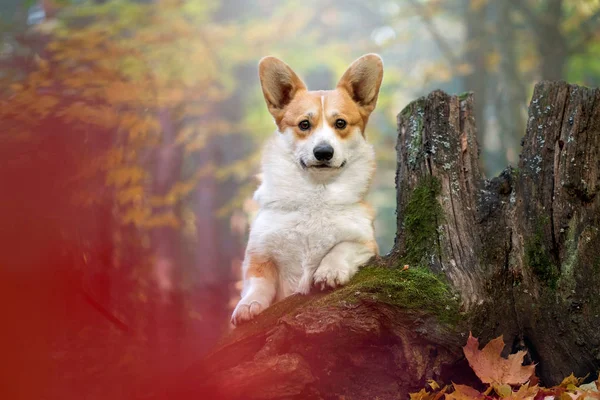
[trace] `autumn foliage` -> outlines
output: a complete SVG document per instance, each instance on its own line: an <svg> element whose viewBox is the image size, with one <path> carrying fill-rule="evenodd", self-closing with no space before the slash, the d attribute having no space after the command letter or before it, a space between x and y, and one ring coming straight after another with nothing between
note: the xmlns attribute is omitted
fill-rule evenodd
<svg viewBox="0 0 600 400"><path fill-rule="evenodd" d="M597 389L600 385L600 375L594 383L582 384L587 377L577 378L572 374L564 379L560 384L550 388L545 388L538 385L538 379L535 374L535 365L522 365L526 351L519 351L504 358L501 354L505 346L502 336L495 338L480 350L479 345L479 340L470 334L466 344L463 349L464 354L470 366L482 383L488 387L482 392L470 386L456 383L450 385L442 386L433 380L428 381L429 390L424 388L418 392L410 394L410 400L437 400L445 396L445 400L489 400L493 399L516 400L540 400L544 399L577 400L587 400L600 399L600 393Z"/></svg>

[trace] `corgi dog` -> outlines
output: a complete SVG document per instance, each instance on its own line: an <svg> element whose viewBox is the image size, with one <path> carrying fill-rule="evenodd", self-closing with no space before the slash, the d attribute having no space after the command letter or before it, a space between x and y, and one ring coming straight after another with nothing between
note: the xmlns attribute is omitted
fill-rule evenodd
<svg viewBox="0 0 600 400"><path fill-rule="evenodd" d="M313 285L322 289L346 284L361 266L378 253L373 227L374 211L365 201L375 169L375 157L373 147L366 141L365 128L370 115L375 108L383 75L383 62L377 54L367 54L353 62L342 77L334 90L320 91L309 91L303 82L289 66L275 57L265 57L259 63L259 78L267 106L276 123L277 131L263 149L262 168L262 182L253 197L260 207L251 228L243 265L243 287L241 299L234 310L231 320L234 325L250 320L274 303L294 293L308 294Z"/></svg>

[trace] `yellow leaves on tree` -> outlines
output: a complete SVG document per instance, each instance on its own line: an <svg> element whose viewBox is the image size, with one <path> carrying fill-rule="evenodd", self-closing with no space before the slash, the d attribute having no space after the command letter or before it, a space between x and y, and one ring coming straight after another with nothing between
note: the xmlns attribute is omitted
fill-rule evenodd
<svg viewBox="0 0 600 400"><path fill-rule="evenodd" d="M37 115L41 118L44 118L49 115L49 114L58 102L56 98L49 96L41 96L32 104L32 108Z"/></svg>
<svg viewBox="0 0 600 400"><path fill-rule="evenodd" d="M55 115L62 118L65 123L73 126L73 129L77 130L82 124L91 125L106 129L114 129L117 125L120 117L112 107L103 105L97 105L93 107L81 101L77 101L64 107L55 112Z"/></svg>
<svg viewBox="0 0 600 400"><path fill-rule="evenodd" d="M218 180L247 180L258 163L258 154L218 169L212 164L193 165L214 136L234 133L263 131L263 127L238 122L232 123L219 106L235 92L238 81L235 74L236 66L256 61L256 54L282 40L294 37L310 24L312 14L298 14L301 4L287 9L275 25L233 24L216 22L212 14L222 7L219 1L161 0L153 2L85 2L74 7L67 6L56 16L58 23L44 33L46 48L35 59L35 69L19 82L10 82L9 98L0 100L0 118L7 116L19 122L4 132L12 137L44 129L44 118L51 117L60 124L62 134L91 138L89 152L71 178L82 192L74 196L78 205L111 204L113 214L118 221L141 228L162 225L176 226L182 218L180 206L196 188L202 177L209 174ZM153 155L160 146L167 146L182 154L181 158L186 167L181 174L170 178L171 187L154 194L152 183L155 172ZM232 212L250 192L250 185L246 185L238 196L220 208L220 217ZM254 116L265 112L260 98L258 110ZM110 136L105 140L96 140L102 135Z"/></svg>
<svg viewBox="0 0 600 400"><path fill-rule="evenodd" d="M221 120L220 114L214 110L214 104L228 97L234 89L228 69L231 64L221 62L224 40L235 35L235 29L221 29L211 21L211 12L218 9L219 3L211 0L200 2L189 0L161 1L145 4L126 1L100 5L92 3L66 8L60 14L61 23L46 33L48 39L43 58L35 56L35 68L26 78L10 87L11 98L0 102L0 118L6 115L20 122L10 134L37 130L45 117L52 117L68 128L62 134L109 135L109 140L101 141L112 147L101 150L90 148L90 155L71 178L82 188L73 197L77 205L111 204L113 214L119 222L145 229L167 226L176 228L181 225L180 204L193 192L201 178L216 171L213 165L198 167L185 177L176 177L166 192L154 193L152 183L155 170L151 157L159 146L169 146L182 153L187 165L193 153L203 149L211 136L232 132L233 126ZM176 130L176 137L162 136L170 129ZM88 182L103 182L98 189ZM254 53L244 52L246 58L252 58Z"/></svg>
<svg viewBox="0 0 600 400"><path fill-rule="evenodd" d="M529 380L534 373L535 365L525 366L522 365L526 352L522 351L509 355L508 359L502 358L501 353L504 347L502 336L492 340L481 350L478 349L479 341L470 334L467 343L463 349L470 366L483 383L516 385L523 384Z"/></svg>
<svg viewBox="0 0 600 400"><path fill-rule="evenodd" d="M131 166L126 166L122 167L110 169L107 173L106 178L106 186L112 186L118 188L123 187L127 185L134 185L138 183L146 176L146 172L141 167Z"/></svg>

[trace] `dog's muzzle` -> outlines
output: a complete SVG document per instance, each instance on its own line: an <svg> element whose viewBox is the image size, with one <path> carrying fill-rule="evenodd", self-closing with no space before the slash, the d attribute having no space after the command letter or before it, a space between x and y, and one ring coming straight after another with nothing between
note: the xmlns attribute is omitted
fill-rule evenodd
<svg viewBox="0 0 600 400"><path fill-rule="evenodd" d="M343 168L346 164L346 160L345 160L338 166L331 165L329 162L319 162L314 164L308 165L306 163L303 159L300 159L300 165L301 165L303 169L309 169L313 168L318 169L338 169Z"/></svg>

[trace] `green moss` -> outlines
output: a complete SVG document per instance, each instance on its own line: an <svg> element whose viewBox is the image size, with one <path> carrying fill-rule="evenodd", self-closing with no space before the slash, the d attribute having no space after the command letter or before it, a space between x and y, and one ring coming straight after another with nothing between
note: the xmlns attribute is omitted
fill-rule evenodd
<svg viewBox="0 0 600 400"><path fill-rule="evenodd" d="M578 237L576 237L576 218L572 218L569 224L567 240L565 244L566 245L567 253L565 259L561 268L561 278L568 276L570 279L573 275L574 268L578 261L578 254L577 250L578 244Z"/></svg>
<svg viewBox="0 0 600 400"><path fill-rule="evenodd" d="M404 258L407 263L413 265L422 265L427 257L435 253L437 248L438 227L443 217L443 213L437 197L441 191L440 181L433 177L428 177L421 180L411 194L404 211L404 226L406 241L406 253Z"/></svg>
<svg viewBox="0 0 600 400"><path fill-rule="evenodd" d="M535 234L525 240L524 259L525 263L530 266L533 272L540 280L548 285L551 289L556 289L559 276L557 270L557 268L550 255L549 249L546 247L543 235L542 225L549 222L546 217L540 219L538 222Z"/></svg>
<svg viewBox="0 0 600 400"><path fill-rule="evenodd" d="M408 147L408 156L410 165L414 166L418 159L419 153L421 152L423 125L422 117L413 115L409 120L409 124L411 125L411 136L410 141Z"/></svg>
<svg viewBox="0 0 600 400"><path fill-rule="evenodd" d="M457 96L460 101L463 101L467 99L471 93L472 92L467 91L459 94Z"/></svg>
<svg viewBox="0 0 600 400"><path fill-rule="evenodd" d="M347 303L352 304L360 302L376 302L403 308L422 315L432 315L437 317L439 321L454 325L459 321L458 300L454 297L444 279L425 268L417 267L412 267L406 270L395 268L375 267L369 266L361 269L349 284L316 301L312 305L316 306L335 305Z"/></svg>
<svg viewBox="0 0 600 400"><path fill-rule="evenodd" d="M408 138L407 149L409 165L414 166L417 162L422 151L422 137L424 126L423 120L424 118L424 110L425 98L420 98L408 104L400 113L400 114L406 125Z"/></svg>
<svg viewBox="0 0 600 400"><path fill-rule="evenodd" d="M381 266L367 266L362 268L358 272L348 284L333 291L307 295L293 295L275 304L268 308L256 318L239 326L220 340L215 351L239 341L247 340L257 335L265 334L278 323L279 319L285 316L293 316L302 312L306 312L313 308L332 307L345 307L351 304L370 303L375 302L406 310L407 315L413 315L420 318L427 317L432 317L449 326L456 326L460 320L458 297L454 296L443 277L439 276L424 268L414 267L404 270L397 268L392 269Z"/></svg>
<svg viewBox="0 0 600 400"><path fill-rule="evenodd" d="M415 100L414 100L407 105L400 113L403 117L404 118L408 118L413 114L418 111L423 109L426 101L426 97L421 97Z"/></svg>

